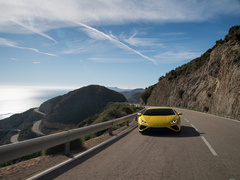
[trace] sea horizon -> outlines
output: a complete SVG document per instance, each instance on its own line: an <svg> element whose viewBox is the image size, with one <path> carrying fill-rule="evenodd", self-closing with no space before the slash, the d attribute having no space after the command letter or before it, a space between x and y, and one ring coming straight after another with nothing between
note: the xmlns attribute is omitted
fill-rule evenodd
<svg viewBox="0 0 240 180"><path fill-rule="evenodd" d="M48 87L28 86L0 86L0 120L2 120L11 116L15 114L22 113L32 108L36 108L38 107L44 102L50 99L58 96L63 95L77 88L67 87Z"/></svg>

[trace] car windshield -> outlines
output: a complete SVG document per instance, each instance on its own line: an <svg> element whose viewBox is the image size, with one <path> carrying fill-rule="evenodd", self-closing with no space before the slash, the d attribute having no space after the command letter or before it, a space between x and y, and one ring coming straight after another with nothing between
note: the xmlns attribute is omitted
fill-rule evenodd
<svg viewBox="0 0 240 180"><path fill-rule="evenodd" d="M149 109L145 111L143 115L152 116L162 116L175 115L174 111L171 109Z"/></svg>

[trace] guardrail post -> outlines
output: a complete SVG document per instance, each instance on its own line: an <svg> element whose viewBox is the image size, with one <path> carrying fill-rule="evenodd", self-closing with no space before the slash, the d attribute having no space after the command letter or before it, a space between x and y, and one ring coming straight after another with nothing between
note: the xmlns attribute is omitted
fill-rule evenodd
<svg viewBox="0 0 240 180"><path fill-rule="evenodd" d="M112 136L113 135L112 131L112 127L108 129L109 136L110 134Z"/></svg>
<svg viewBox="0 0 240 180"><path fill-rule="evenodd" d="M70 154L70 142L66 142L65 145L65 154L68 155Z"/></svg>
<svg viewBox="0 0 240 180"><path fill-rule="evenodd" d="M129 121L130 120L126 121L126 124L129 128Z"/></svg>

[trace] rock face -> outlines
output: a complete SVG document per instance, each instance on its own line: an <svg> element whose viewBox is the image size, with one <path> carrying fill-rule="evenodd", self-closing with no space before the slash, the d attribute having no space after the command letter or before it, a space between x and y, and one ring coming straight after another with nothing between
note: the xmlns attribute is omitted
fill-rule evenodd
<svg viewBox="0 0 240 180"><path fill-rule="evenodd" d="M152 92L152 93L147 102L147 105L155 105L168 106L181 107L203 111L218 115L240 120L240 26L235 26L230 29L228 34L224 40L217 41L215 46L200 57L168 73L165 77L161 77L157 85Z"/></svg>
<svg viewBox="0 0 240 180"><path fill-rule="evenodd" d="M68 94L51 99L45 102L41 105L39 110L47 114L45 115L43 120L41 124L41 131L47 134L53 131L64 129L73 128L82 121L87 118L97 113L101 110L106 107L109 102L125 102L126 98L121 94L119 93L99 85L91 85L86 87L81 88L68 93Z"/></svg>

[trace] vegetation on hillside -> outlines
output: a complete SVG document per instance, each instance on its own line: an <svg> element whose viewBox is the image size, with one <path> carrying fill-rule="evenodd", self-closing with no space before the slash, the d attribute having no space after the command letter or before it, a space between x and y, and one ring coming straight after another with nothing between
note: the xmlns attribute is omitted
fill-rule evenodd
<svg viewBox="0 0 240 180"><path fill-rule="evenodd" d="M102 109L110 102L125 102L126 98L121 94L117 92L108 89L102 86L94 85L89 85L91 86L84 87L71 92L70 92L62 97L60 102L54 107L52 107L51 111L44 117L44 121L60 123L65 124L75 124L77 125L78 123L92 115L97 113Z"/></svg>
<svg viewBox="0 0 240 180"><path fill-rule="evenodd" d="M218 45L222 44L232 38L236 39L236 40L240 41L240 26L232 26L234 27L230 28L229 33L225 38L224 40L220 39L221 40L216 41L216 45L212 48L207 50L202 56L195 59L181 66L176 68L177 69L172 70L165 75L160 77L159 80L160 82L163 78L167 78L170 81L177 78L181 76L186 76L191 73L195 71L210 60L210 54L214 48Z"/></svg>
<svg viewBox="0 0 240 180"><path fill-rule="evenodd" d="M186 76L191 73L195 71L201 67L203 65L210 60L210 54L212 51L212 49L209 49L209 50L202 55L202 56L197 58L193 60L188 63L176 68L175 70L171 70L168 74L167 72L165 77L170 81L177 78L178 77L182 76ZM160 77L159 80L160 81L163 77Z"/></svg>
<svg viewBox="0 0 240 180"><path fill-rule="evenodd" d="M38 120L42 119L42 115L38 113L34 112L34 108L33 108L19 114L15 114L11 116L8 118L4 119L0 121L0 129L22 129L33 124L33 122Z"/></svg>
<svg viewBox="0 0 240 180"><path fill-rule="evenodd" d="M167 78L167 80L171 81L182 76L186 76L191 73L194 72L201 67L210 60L210 54L216 47L217 46L222 44L225 42L226 42L232 38L237 40L240 41L240 26L232 26L234 27L230 28L229 33L225 38L224 40L220 39L221 40L216 41L216 45L206 51L202 56L195 59L181 66L174 69L167 73L166 74L165 76L161 76L158 80L159 81L164 80L162 79ZM144 93L143 93L141 97L144 103L146 104L148 99L150 96L152 91L156 85L156 84L146 88L146 89Z"/></svg>
<svg viewBox="0 0 240 180"><path fill-rule="evenodd" d="M148 89L147 87L143 93L142 92L141 98L145 105L146 103L147 105L147 101L151 94L153 90L157 84L153 84L155 85L149 86Z"/></svg>
<svg viewBox="0 0 240 180"><path fill-rule="evenodd" d="M16 134L16 131L8 130L1 130L0 133L0 145L9 144L10 142L10 137Z"/></svg>
<svg viewBox="0 0 240 180"><path fill-rule="evenodd" d="M140 110L142 108L136 106L125 103L115 102L110 102L102 111L94 115L87 118L77 125L80 127L103 122L125 116L129 114L131 114Z"/></svg>

